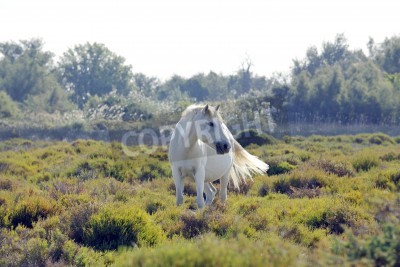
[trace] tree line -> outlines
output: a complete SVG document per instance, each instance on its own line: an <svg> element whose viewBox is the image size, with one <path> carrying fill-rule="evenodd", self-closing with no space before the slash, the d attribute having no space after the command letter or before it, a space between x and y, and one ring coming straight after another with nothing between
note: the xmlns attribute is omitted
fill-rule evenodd
<svg viewBox="0 0 400 267"><path fill-rule="evenodd" d="M211 71L207 74L199 73L187 79L176 74L163 82L156 77L151 77L139 72L135 72L123 57L109 50L105 45L97 43L88 43L77 45L69 49L55 63L55 54L44 50L42 40L36 39L0 43L0 118L12 117L22 111L67 112L74 109L85 109L107 101L111 104L118 99L140 96L158 101L222 101L228 98L239 99L261 96L282 109L279 116L286 120L300 122L382 123L398 123L400 118L400 36L387 37L383 43L376 44L371 37L367 44L368 52L367 56L362 50L351 50L344 34L338 34L332 42L324 42L319 50L315 45L307 49L304 59L295 59L289 75L274 75L270 77L255 75L252 71L252 63L249 58L244 61L235 73L228 75L219 74Z"/></svg>

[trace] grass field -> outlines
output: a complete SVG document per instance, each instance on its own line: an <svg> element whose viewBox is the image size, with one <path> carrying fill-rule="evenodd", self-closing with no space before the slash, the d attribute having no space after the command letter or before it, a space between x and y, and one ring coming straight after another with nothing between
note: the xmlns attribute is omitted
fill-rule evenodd
<svg viewBox="0 0 400 267"><path fill-rule="evenodd" d="M231 188L226 205L215 199L213 205L202 210L196 210L194 183L190 181L186 183L184 205L176 208L174 186L165 148L130 147L130 151L137 151L140 156L128 157L119 143L80 140L69 143L36 141L14 139L0 143L0 266L318 266L322 265L363 266L400 266L400 139L377 133L353 135L296 137L291 135L263 146L250 145L246 148L271 166L268 173L242 185L240 192Z"/></svg>

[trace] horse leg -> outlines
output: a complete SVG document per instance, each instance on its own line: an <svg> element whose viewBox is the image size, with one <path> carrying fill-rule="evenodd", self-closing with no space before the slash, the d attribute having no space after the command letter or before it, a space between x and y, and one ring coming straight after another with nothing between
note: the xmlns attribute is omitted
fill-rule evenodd
<svg viewBox="0 0 400 267"><path fill-rule="evenodd" d="M229 181L229 172L223 176L220 180L220 198L222 202L225 202L227 198L227 189Z"/></svg>
<svg viewBox="0 0 400 267"><path fill-rule="evenodd" d="M204 184L204 191L206 195L206 205L211 205L215 197L216 191L215 187L213 186L211 182L209 182Z"/></svg>
<svg viewBox="0 0 400 267"><path fill-rule="evenodd" d="M196 171L195 176L196 189L197 193L196 200L198 207L199 208L203 208L205 204L205 202L203 196L204 189L205 183L204 184L205 176L205 172L204 168L200 168Z"/></svg>
<svg viewBox="0 0 400 267"><path fill-rule="evenodd" d="M172 168L172 173L174 180L176 191L176 203L178 206L182 204L183 204L183 198L184 182L183 178L180 172L177 168Z"/></svg>

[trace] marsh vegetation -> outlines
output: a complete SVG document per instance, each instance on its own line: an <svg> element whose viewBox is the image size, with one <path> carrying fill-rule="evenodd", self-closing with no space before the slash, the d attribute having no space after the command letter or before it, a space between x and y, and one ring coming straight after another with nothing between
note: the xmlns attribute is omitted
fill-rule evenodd
<svg viewBox="0 0 400 267"><path fill-rule="evenodd" d="M231 188L225 205L218 200L201 211L196 208L194 183L186 180L184 205L179 207L175 206L175 194L165 147L151 149L144 147L129 148L140 153L140 157L129 157L124 154L120 144L86 140L67 142L33 141L18 139L0 142L0 265L5 266L254 266L264 266L266 261L272 266L350 265L393 266L400 264L400 137L390 137L384 134L361 134L330 136L287 136L281 140L270 137L268 143L250 144L245 148L272 166L270 171L242 185L240 191Z"/></svg>

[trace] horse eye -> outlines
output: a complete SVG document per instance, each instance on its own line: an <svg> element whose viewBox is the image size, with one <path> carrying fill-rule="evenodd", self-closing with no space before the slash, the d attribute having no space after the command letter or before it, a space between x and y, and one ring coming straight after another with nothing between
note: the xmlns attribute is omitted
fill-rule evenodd
<svg viewBox="0 0 400 267"><path fill-rule="evenodd" d="M214 123L213 122L209 122L209 126L212 127L214 127Z"/></svg>

